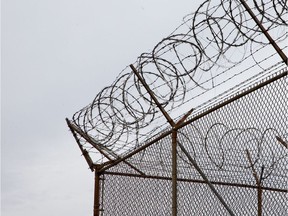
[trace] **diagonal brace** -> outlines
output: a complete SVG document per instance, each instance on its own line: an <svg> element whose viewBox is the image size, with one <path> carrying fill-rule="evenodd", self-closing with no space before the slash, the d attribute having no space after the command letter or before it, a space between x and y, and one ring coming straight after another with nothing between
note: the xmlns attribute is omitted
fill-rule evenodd
<svg viewBox="0 0 288 216"><path fill-rule="evenodd" d="M193 158L190 155L181 143L178 142L178 144L180 148L184 153L188 159L193 165L195 168L199 173L204 180L208 185L212 191L216 196L219 200L223 206L224 206L231 216L235 216L235 215L230 208L226 203L224 200L217 191L213 185L208 179L204 173Z"/></svg>

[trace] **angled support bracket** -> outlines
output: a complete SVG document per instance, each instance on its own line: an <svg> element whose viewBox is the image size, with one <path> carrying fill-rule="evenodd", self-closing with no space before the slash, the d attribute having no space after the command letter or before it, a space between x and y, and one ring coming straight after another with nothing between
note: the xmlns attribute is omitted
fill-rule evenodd
<svg viewBox="0 0 288 216"><path fill-rule="evenodd" d="M253 12L246 2L246 0L239 0L249 14L257 25L261 30L262 32L266 37L270 43L271 44L282 59L285 64L288 65L288 61L287 57L283 51L280 48L277 44L272 38L268 32L264 27L262 24Z"/></svg>

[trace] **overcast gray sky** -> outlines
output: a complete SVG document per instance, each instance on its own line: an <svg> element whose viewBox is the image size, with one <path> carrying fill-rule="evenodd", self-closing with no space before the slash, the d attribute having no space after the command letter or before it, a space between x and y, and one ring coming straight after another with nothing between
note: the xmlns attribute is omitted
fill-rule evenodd
<svg viewBox="0 0 288 216"><path fill-rule="evenodd" d="M92 215L93 189L94 176L89 170L86 163L65 123L65 117L70 118L76 111L90 103L96 94L104 87L111 84L123 68L136 60L137 56L152 49L155 44L170 33L180 24L183 17L197 8L195 1L147 0L111 0L107 1L89 0L51 0L47 1L31 0L2 0L1 25L2 30L1 39L1 101L1 184L2 206L1 211L3 216L51 216L68 215L72 216L87 215Z"/></svg>

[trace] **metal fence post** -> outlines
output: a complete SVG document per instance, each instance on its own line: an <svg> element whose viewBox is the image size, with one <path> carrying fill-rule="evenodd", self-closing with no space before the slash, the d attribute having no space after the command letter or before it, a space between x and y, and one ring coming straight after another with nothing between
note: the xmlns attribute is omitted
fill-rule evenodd
<svg viewBox="0 0 288 216"><path fill-rule="evenodd" d="M240 0L241 4L245 7L246 10L257 25L260 28L262 32L266 37L270 43L271 44L282 59L285 64L288 65L288 61L287 57L283 51L280 48L277 44L272 38L268 32L268 30L264 28L264 27L261 22L260 22L256 16L252 11L251 9L245 1L246 0Z"/></svg>
<svg viewBox="0 0 288 216"><path fill-rule="evenodd" d="M178 130L174 129L172 131L172 216L177 216L177 131Z"/></svg>
<svg viewBox="0 0 288 216"><path fill-rule="evenodd" d="M95 172L95 177L94 194L94 203L93 216L100 216L100 174L97 170L97 169L93 172Z"/></svg>

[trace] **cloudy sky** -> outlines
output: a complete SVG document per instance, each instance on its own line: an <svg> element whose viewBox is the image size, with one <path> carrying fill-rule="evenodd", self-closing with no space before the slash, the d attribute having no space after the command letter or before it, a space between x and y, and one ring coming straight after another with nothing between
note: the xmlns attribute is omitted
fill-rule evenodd
<svg viewBox="0 0 288 216"><path fill-rule="evenodd" d="M70 118L76 111L90 103L96 94L104 87L111 84L123 68L136 60L137 56L143 52L151 51L155 44L170 33L180 24L183 17L197 8L195 1L139 0L111 0L107 1L89 0L51 0L47 1L31 0L2 0L1 25L2 30L1 41L1 184L2 205L1 210L3 216L29 216L33 215L50 216L68 215L72 216L87 215L92 215L93 201L93 182L94 176L89 169L65 123L65 117Z"/></svg>

